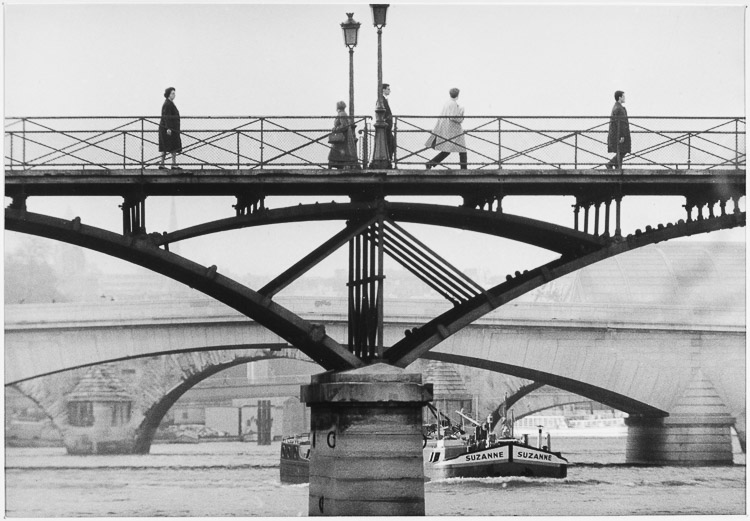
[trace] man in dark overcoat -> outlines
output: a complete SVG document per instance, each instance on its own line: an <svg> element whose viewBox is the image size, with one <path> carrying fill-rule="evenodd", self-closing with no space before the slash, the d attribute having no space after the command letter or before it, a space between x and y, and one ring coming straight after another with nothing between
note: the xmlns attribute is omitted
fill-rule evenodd
<svg viewBox="0 0 750 521"><path fill-rule="evenodd" d="M382 87L383 100L385 111L386 134L387 148L389 161L393 162L393 159L395 151L395 147L393 131L393 116L387 97L391 92L389 84L383 82Z"/></svg>
<svg viewBox="0 0 750 521"><path fill-rule="evenodd" d="M628 118L626 109L623 105L625 102L625 92L617 90L614 95L616 102L612 109L610 120L608 136L608 152L616 154L606 165L607 169L622 168L622 162L623 158L626 154L631 152L631 139Z"/></svg>

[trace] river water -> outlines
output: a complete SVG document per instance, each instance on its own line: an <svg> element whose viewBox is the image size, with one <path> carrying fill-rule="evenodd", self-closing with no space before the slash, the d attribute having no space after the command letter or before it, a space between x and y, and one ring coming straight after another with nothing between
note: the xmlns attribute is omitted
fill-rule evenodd
<svg viewBox="0 0 750 521"><path fill-rule="evenodd" d="M207 443L190 445L153 444L150 455L130 456L70 456L61 448L6 448L5 507L7 517L129 517L306 516L308 508L308 485L282 485L279 481L279 441L267 446L239 442ZM561 437L553 440L555 450L561 451L571 464L566 479L502 478L453 479L425 483L425 506L427 516L555 516L730 514L746 514L746 479L745 456L735 441L733 466L689 468L669 467L656 468L625 465L625 436L595 438Z"/></svg>

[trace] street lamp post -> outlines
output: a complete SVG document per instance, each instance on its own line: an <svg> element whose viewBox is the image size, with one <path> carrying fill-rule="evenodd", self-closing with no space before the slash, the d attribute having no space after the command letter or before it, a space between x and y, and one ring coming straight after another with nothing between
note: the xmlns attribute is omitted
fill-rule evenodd
<svg viewBox="0 0 750 521"><path fill-rule="evenodd" d="M356 47L358 38L358 31L361 24L357 22L353 19L353 13L346 13L348 18L341 26L343 33L344 41L349 50L349 114L352 119L354 116L354 70L353 59L354 47Z"/></svg>
<svg viewBox="0 0 750 521"><path fill-rule="evenodd" d="M386 24L386 15L389 4L370 4L373 18L373 25L377 28L378 38L378 86L376 110L375 135L374 143L373 158L370 164L370 168L387 169L391 167L388 151L387 134L386 135L387 126L385 122L385 109L383 101L382 86L382 29Z"/></svg>

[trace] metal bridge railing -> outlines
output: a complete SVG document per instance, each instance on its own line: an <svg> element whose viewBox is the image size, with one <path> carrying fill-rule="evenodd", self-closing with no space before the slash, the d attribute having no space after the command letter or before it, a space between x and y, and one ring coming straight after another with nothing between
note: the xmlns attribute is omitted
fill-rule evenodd
<svg viewBox="0 0 750 521"><path fill-rule="evenodd" d="M470 169L582 169L603 168L614 154L607 151L609 117L528 117L466 116L462 124ZM625 157L622 168L699 169L724 168L745 168L745 119L718 117L629 117L632 152ZM395 161L398 169L417 165L421 168L437 152L425 146L437 117L400 116L395 119L396 152ZM458 168L458 155L454 154L440 164L448 168Z"/></svg>
<svg viewBox="0 0 750 521"><path fill-rule="evenodd" d="M5 137L5 166L10 169L129 169L154 168L159 164L158 137L159 117L31 117L27 118L6 118ZM182 168L243 170L286 168L328 168L329 139L334 117L269 116L265 117L181 117L181 133L183 152L177 157ZM613 154L606 151L609 117L545 116L467 116L462 123L470 169L602 169ZM630 117L632 152L625 157L622 168L694 169L745 168L745 118L718 117ZM395 116L394 121L395 144L394 168L422 168L437 153L425 145L438 118L425 116ZM355 120L358 138L357 147L360 163L365 169L369 162L374 135L372 116L356 116ZM453 153L437 168L458 168L458 155Z"/></svg>
<svg viewBox="0 0 750 521"><path fill-rule="evenodd" d="M159 117L76 117L70 118L37 117L33 118L6 118L5 137L5 168L18 169L104 169L155 168L160 162L161 154L158 149ZM327 168L330 148L328 141L333 125L333 117L280 117L181 117L181 133L182 151L178 156L180 167L192 169L220 169L307 168ZM365 165L368 155L368 128L372 117L355 117L358 156Z"/></svg>

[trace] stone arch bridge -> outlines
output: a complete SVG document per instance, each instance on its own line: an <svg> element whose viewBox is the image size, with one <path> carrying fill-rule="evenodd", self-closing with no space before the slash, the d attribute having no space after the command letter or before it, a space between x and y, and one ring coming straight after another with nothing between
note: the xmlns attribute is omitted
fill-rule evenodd
<svg viewBox="0 0 750 521"><path fill-rule="evenodd" d="M423 357L514 375L516 384L508 393L513 402L528 391L528 382L551 385L629 413L632 418L656 417L666 421L734 425L744 440L744 309L731 303L744 300L744 246L728 244L712 246L666 244L647 248L587 268L487 316L449 338ZM55 415L62 414L58 394L46 394L36 376L94 364L174 353L192 353L180 370L184 381L148 393L153 402L138 407L145 412L133 427L132 446L146 451L152 430L175 399L196 381L233 364L278 357L310 361L300 350L290 348L281 338L225 307L204 299L189 302L27 305L6 307L6 383L14 383ZM303 317L314 316L333 338L345 337L347 321L345 300L285 297L278 300ZM386 339L396 338L447 306L439 301L392 301L385 331ZM658 285L644 278L645 272L658 277ZM683 283L687 279L699 281L689 286Z"/></svg>

